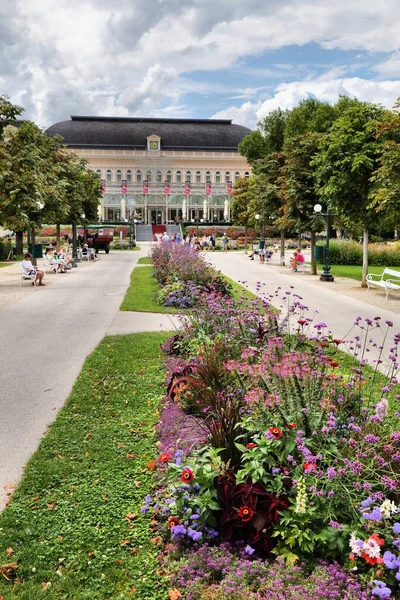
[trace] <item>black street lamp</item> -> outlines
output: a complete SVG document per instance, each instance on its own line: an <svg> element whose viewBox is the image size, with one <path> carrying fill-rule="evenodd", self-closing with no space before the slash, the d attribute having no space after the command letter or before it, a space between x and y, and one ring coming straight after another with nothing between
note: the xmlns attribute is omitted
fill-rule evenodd
<svg viewBox="0 0 400 600"><path fill-rule="evenodd" d="M324 270L320 277L320 281L333 282L334 278L330 272L331 268L329 264L329 242L330 226L331 216L337 216L330 212L329 203L327 205L327 211L325 214L321 212L323 207L319 204L314 205L314 212L322 216L326 217L326 242L324 262Z"/></svg>

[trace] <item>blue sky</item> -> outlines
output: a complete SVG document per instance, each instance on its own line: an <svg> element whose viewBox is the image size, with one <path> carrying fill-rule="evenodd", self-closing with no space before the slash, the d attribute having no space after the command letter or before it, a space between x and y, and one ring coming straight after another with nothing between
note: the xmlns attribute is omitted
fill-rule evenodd
<svg viewBox="0 0 400 600"><path fill-rule="evenodd" d="M400 2L396 0L377 0L370 6L363 0L180 0L57 0L20 0L10 3L0 0L0 92L26 108L25 116L44 126L77 115L231 118L234 122L252 127L271 110L278 107L291 108L310 95L332 103L343 94L392 107L400 92Z"/></svg>

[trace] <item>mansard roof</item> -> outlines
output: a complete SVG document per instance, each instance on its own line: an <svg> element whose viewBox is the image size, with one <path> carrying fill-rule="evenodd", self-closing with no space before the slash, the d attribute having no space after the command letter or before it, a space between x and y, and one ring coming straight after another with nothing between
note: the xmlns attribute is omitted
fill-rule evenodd
<svg viewBox="0 0 400 600"><path fill-rule="evenodd" d="M237 151L238 145L243 138L251 132L248 128L233 124L231 120L212 119L134 118L82 116L71 116L71 120L63 121L51 126L46 132L51 137L59 133L64 139L64 143L71 148L96 149L116 149L147 150L147 136L156 135L161 138L161 150L224 151Z"/></svg>

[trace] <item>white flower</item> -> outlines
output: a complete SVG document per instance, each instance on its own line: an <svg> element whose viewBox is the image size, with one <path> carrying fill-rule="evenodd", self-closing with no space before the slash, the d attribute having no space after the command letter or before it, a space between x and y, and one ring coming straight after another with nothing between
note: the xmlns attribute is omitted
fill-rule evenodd
<svg viewBox="0 0 400 600"><path fill-rule="evenodd" d="M387 499L381 504L380 508L380 512L384 518L388 518L393 514L399 512L397 505L393 502Z"/></svg>
<svg viewBox="0 0 400 600"><path fill-rule="evenodd" d="M361 555L363 551L364 542L356 537L354 533L352 533L350 539L349 543L352 553L357 556L361 556Z"/></svg>
<svg viewBox="0 0 400 600"><path fill-rule="evenodd" d="M370 537L364 544L362 548L363 553L367 554L370 558L376 558L380 557L380 547L376 541Z"/></svg>

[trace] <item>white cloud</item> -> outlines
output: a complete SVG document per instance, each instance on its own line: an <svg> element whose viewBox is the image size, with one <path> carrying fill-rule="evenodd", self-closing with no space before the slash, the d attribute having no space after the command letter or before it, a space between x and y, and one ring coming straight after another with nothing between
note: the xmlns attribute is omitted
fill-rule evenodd
<svg viewBox="0 0 400 600"><path fill-rule="evenodd" d="M391 59L376 68L383 79L398 75L400 28L400 3L396 0L376 0L369 5L363 0L244 0L82 0L18 0L7 3L0 0L0 93L7 93L15 101L23 102L27 110L26 117L32 118L42 125L67 118L69 114L152 114L156 111L171 111L174 107L183 114L182 95L188 92L203 94L208 90L212 94L216 87L233 95L251 93L233 90L224 78L224 69L240 70L238 63L249 57L293 45L299 46L313 42L327 48L373 52L377 51L394 53ZM258 105L247 103L233 111L251 121L250 113L281 102L286 106L305 93L302 82L278 87L275 96ZM288 78L287 70L303 79L306 72L315 85L311 66L285 63L274 66L253 65L248 71L248 90L261 86L251 80L252 71L264 72L265 78ZM191 82L188 73L220 69L220 81L217 85ZM325 75L318 92L329 94L329 88L335 89L335 81L345 82L353 90L351 79L341 79L344 73L337 70ZM354 86L367 94L367 88L360 83ZM385 80L377 92L383 95Z"/></svg>
<svg viewBox="0 0 400 600"><path fill-rule="evenodd" d="M400 71L400 52L392 54L393 55L389 59L375 66L374 69L376 71L383 77L399 77ZM399 94L400 96L400 89Z"/></svg>
<svg viewBox="0 0 400 600"><path fill-rule="evenodd" d="M262 102L251 103L247 102L238 107L230 107L214 114L212 118L223 118L232 119L238 124L254 128L257 123L276 108L290 109L296 106L300 101L309 97L315 97L319 100L333 104L337 101L340 95L355 97L363 101L381 104L386 107L392 108L400 91L400 80L394 81L378 81L355 78L326 79L322 77L317 79L280 84L273 97L269 98Z"/></svg>

